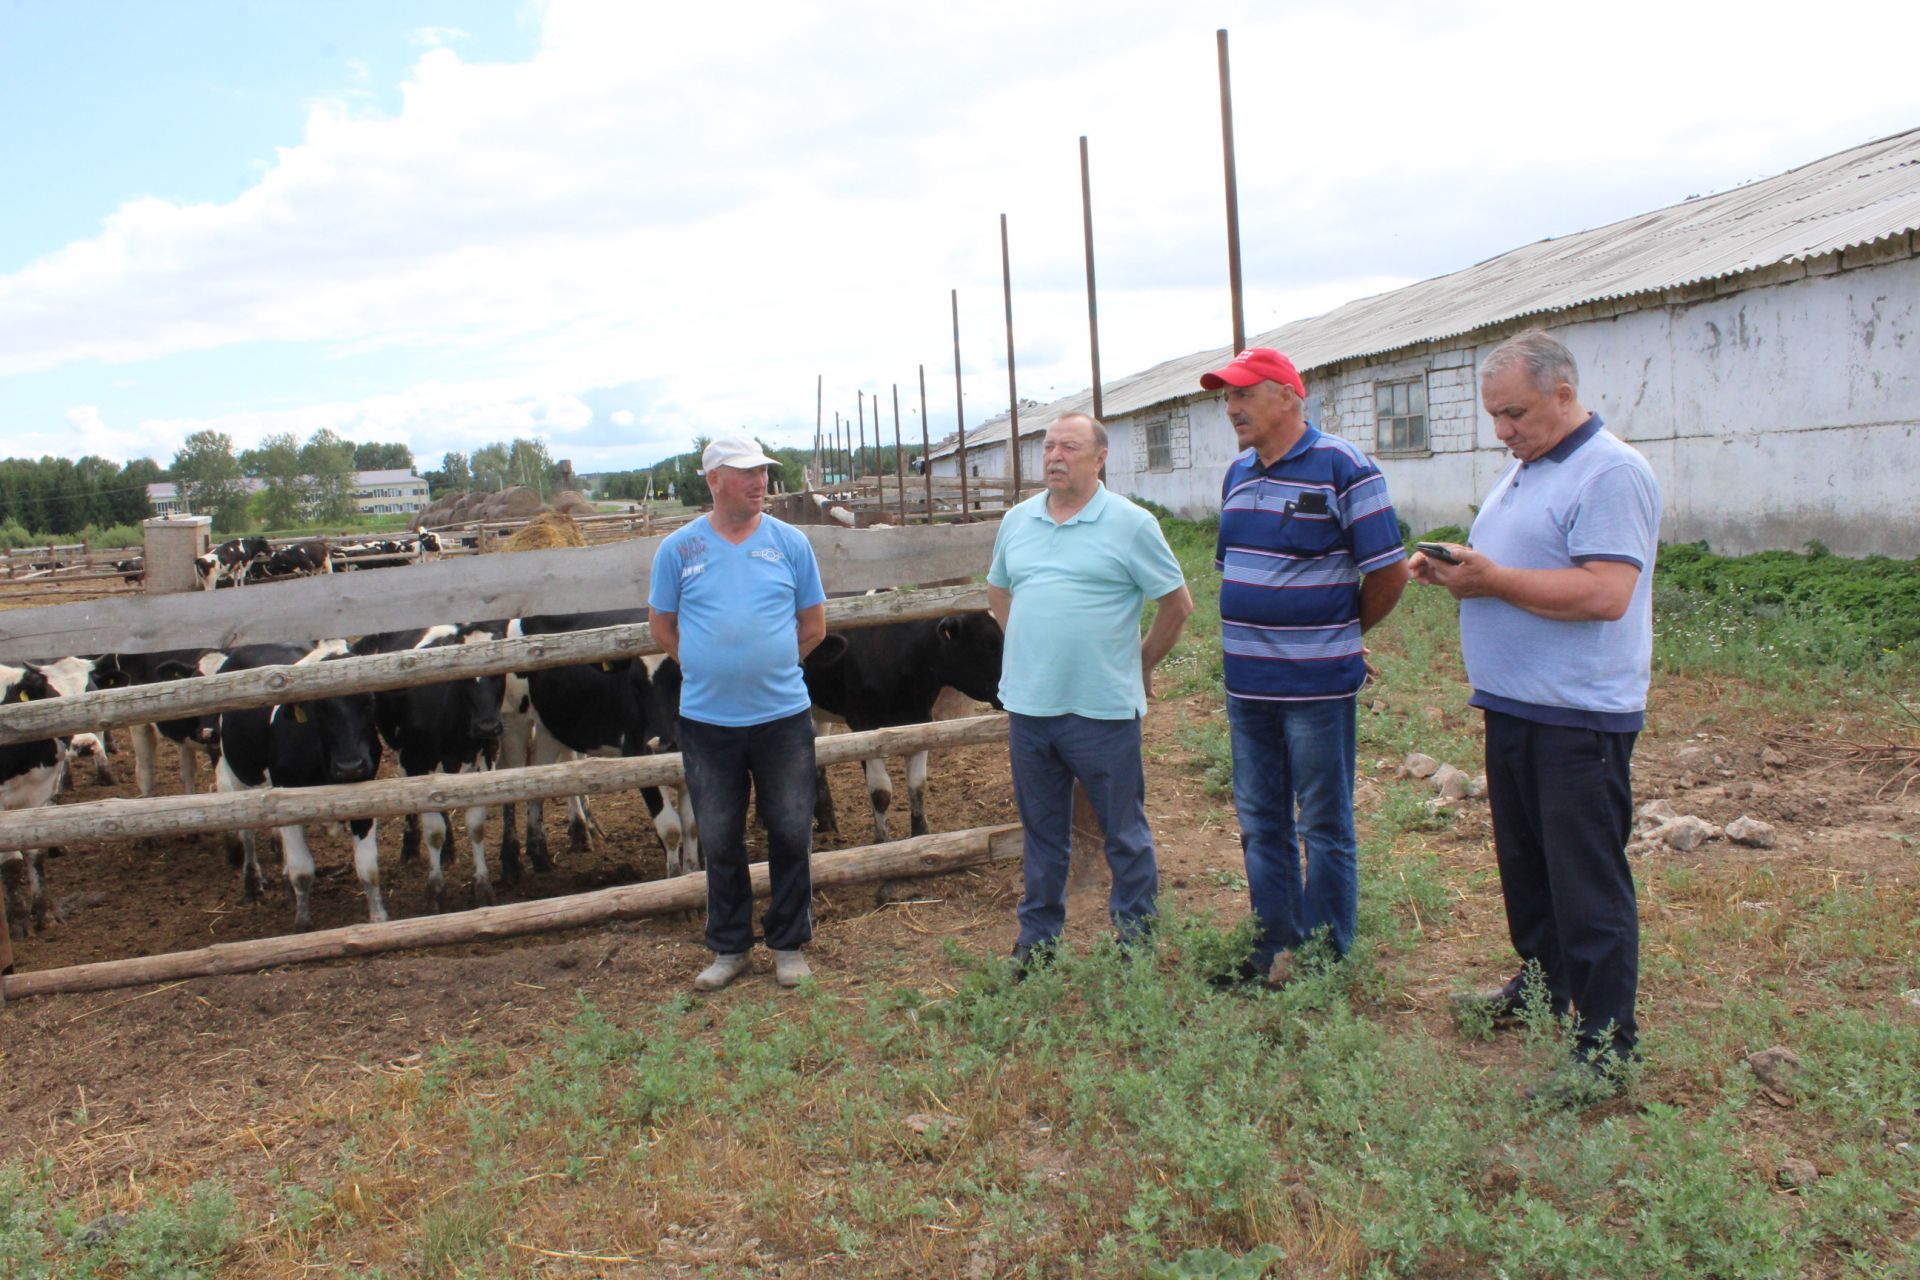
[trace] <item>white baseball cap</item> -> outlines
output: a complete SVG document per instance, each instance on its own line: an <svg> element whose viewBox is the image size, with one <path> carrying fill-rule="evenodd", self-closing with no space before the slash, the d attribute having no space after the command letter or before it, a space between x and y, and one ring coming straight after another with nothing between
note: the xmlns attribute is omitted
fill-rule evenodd
<svg viewBox="0 0 1920 1280"><path fill-rule="evenodd" d="M705 449L702 460L702 474L720 467L728 467L745 470L782 466L777 460L765 455L754 441L744 436L728 436L714 439Z"/></svg>

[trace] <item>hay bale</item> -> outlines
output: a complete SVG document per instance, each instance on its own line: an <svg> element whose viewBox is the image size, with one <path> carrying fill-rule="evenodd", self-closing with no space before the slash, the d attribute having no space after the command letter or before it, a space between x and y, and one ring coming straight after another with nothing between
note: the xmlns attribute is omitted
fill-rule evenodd
<svg viewBox="0 0 1920 1280"><path fill-rule="evenodd" d="M484 519L491 521L516 520L532 517L547 509L536 490L526 486L514 486L489 496L486 501Z"/></svg>
<svg viewBox="0 0 1920 1280"><path fill-rule="evenodd" d="M589 545L586 538L572 517L562 512L544 511L535 516L524 526L499 545L499 551L541 550L562 547L583 547Z"/></svg>
<svg viewBox="0 0 1920 1280"><path fill-rule="evenodd" d="M599 514L598 509L580 492L573 490L561 490L555 494L550 504L553 509L575 517Z"/></svg>

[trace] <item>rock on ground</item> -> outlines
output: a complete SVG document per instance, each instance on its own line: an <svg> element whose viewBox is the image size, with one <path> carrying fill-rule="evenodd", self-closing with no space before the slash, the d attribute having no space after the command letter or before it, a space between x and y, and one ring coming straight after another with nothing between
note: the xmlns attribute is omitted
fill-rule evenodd
<svg viewBox="0 0 1920 1280"><path fill-rule="evenodd" d="M1441 767L1440 763L1432 757L1423 753L1415 752L1405 757L1403 766L1409 776L1416 778L1427 778L1433 776Z"/></svg>
<svg viewBox="0 0 1920 1280"><path fill-rule="evenodd" d="M1743 815L1726 825L1724 832L1727 838L1736 843L1758 848L1772 848L1776 838L1774 827L1765 822Z"/></svg>
<svg viewBox="0 0 1920 1280"><path fill-rule="evenodd" d="M1784 1046L1774 1046L1748 1056L1745 1061L1760 1083L1766 1087L1782 1093L1792 1093L1795 1078L1801 1066L1801 1061L1796 1053Z"/></svg>

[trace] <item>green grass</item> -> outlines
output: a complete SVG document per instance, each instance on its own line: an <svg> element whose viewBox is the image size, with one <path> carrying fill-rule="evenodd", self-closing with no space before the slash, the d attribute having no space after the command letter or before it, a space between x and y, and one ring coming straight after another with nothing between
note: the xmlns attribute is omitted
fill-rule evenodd
<svg viewBox="0 0 1920 1280"><path fill-rule="evenodd" d="M1911 876L1808 871L1788 859L1648 863L1641 870L1645 988L1665 1002L1643 1030L1648 1059L1627 1101L1573 1115L1526 1102L1516 1088L1561 1061L1570 1031L1537 1005L1517 1037L1408 1014L1410 994L1461 982L1434 957L1460 954L1464 899L1478 900L1479 955L1504 956L1486 850L1461 846L1419 786L1371 768L1415 748L1473 769L1479 740L1458 658L1455 604L1441 591L1416 590L1369 640L1383 677L1362 696L1362 768L1380 790L1362 818L1360 935L1352 954L1274 993L1227 994L1205 981L1248 953L1250 922L1169 911L1152 952L1130 959L1104 940L1013 984L998 959L954 945L903 985L898 956L871 956L860 982L701 1001L676 995L616 1016L586 1000L531 1048L464 1041L436 1048L422 1071L380 1080L327 1118L338 1136L324 1154L235 1200L213 1183L128 1191L63 1181L50 1166L0 1163L0 1275L19 1276L209 1276L250 1248L249 1274L325 1270L347 1256L376 1277L593 1274L518 1245L528 1240L657 1265L707 1249L688 1274L904 1275L1255 1277L1266 1275L1566 1278L1912 1276L1920 1266L1920 1162L1894 1144L1920 1132L1920 1026L1898 994L1919 984L1920 887ZM1679 559L1657 582L1665 617L1723 615L1716 648L1680 626L1662 631L1659 678L1722 679L1727 698L1754 696L1782 670L1800 670L1796 688L1862 677L1816 664L1879 644L1873 678L1903 688L1913 675L1897 617L1848 583L1889 570L1793 559L1826 585L1711 603ZM1211 529L1179 523L1168 529L1200 604L1160 692L1189 691L1178 735L1217 794L1231 763L1219 707ZM1775 1043L1792 1046L1804 1063L1787 1108L1762 1094L1743 1057ZM1788 1193L1773 1173L1789 1154L1814 1159L1819 1180ZM114 1209L129 1216L90 1238L86 1226ZM1215 870L1212 887L1245 892L1232 869Z"/></svg>

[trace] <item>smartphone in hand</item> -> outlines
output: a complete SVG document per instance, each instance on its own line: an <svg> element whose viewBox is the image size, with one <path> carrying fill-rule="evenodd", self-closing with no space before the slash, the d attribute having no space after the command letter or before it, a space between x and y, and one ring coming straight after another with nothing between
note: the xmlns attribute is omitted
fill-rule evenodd
<svg viewBox="0 0 1920 1280"><path fill-rule="evenodd" d="M1416 550L1434 560L1449 564L1461 564L1459 557L1445 544L1433 542L1416 542Z"/></svg>

